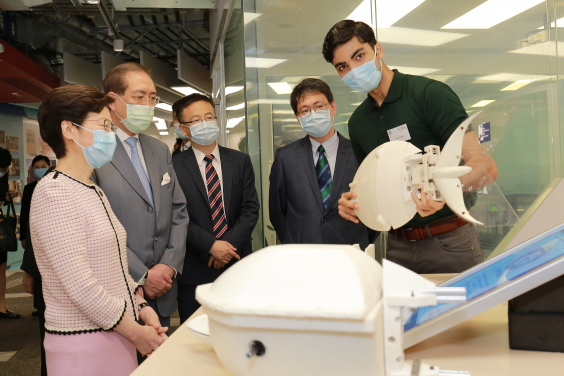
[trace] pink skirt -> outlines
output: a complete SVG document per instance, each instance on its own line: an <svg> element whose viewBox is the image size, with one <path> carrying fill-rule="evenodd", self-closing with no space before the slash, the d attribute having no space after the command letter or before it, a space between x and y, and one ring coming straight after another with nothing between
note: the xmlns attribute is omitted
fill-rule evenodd
<svg viewBox="0 0 564 376"><path fill-rule="evenodd" d="M59 335L46 333L44 343L46 357L47 369L49 376L98 376L102 375L123 376L130 375L138 366L135 346L117 332L112 332L101 332L67 335Z"/></svg>

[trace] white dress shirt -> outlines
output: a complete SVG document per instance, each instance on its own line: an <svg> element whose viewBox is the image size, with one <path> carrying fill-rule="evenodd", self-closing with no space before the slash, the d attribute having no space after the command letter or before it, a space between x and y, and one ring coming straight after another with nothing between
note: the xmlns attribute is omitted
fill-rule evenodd
<svg viewBox="0 0 564 376"><path fill-rule="evenodd" d="M116 134L120 140L126 151L130 159L131 159L131 147L125 142L128 138L133 137L135 137L138 141L136 144L139 157L141 161L143 169L149 178L150 181L150 179L146 165L145 161L144 156L138 134L133 135L135 136L130 136L123 131L122 129L118 128L117 127Z"/></svg>
<svg viewBox="0 0 564 376"><path fill-rule="evenodd" d="M213 150L210 154L213 154L214 157L212 161L212 164L218 175L219 180L220 184L222 197L222 201L224 204L224 213L225 211L225 203L223 191L223 184L221 164L220 156L218 147L216 142L215 148ZM198 164L206 191L209 194L208 188L206 182L206 166L207 162L204 160L205 154L196 148L192 147L197 163Z"/></svg>
<svg viewBox="0 0 564 376"><path fill-rule="evenodd" d="M180 152L182 152L189 149L191 145L190 141L185 142L187 143L182 142L182 144L180 146Z"/></svg>
<svg viewBox="0 0 564 376"><path fill-rule="evenodd" d="M331 177L333 178L336 162L338 148L339 142L339 138L336 130L333 135L327 140L321 144L310 137L310 141L312 146L313 158L314 164L316 167L319 157L318 147L322 144L325 150L330 168Z"/></svg>

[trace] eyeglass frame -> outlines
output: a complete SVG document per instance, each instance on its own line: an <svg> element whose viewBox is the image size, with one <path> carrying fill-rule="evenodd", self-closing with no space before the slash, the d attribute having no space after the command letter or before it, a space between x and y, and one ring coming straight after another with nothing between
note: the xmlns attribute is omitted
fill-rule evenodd
<svg viewBox="0 0 564 376"><path fill-rule="evenodd" d="M308 109L308 112L304 114L303 115L300 111L296 114L299 118L300 117L306 118L310 116L312 111L316 111L315 112L327 110L326 106L329 105L331 106L333 104L328 102L326 104L322 104L315 106L318 107L317 109L313 108ZM322 109L320 108L323 107Z"/></svg>
<svg viewBox="0 0 564 376"><path fill-rule="evenodd" d="M159 96L154 96L155 104L152 104L151 101L151 97L146 95L140 97L143 99L140 101L133 99L135 103L133 103L131 104L143 105L147 98L148 100L149 105L154 106L158 105L160 103L161 99ZM128 96L131 98L136 98L136 96L129 94ZM127 95L125 93L122 93L117 95L123 96Z"/></svg>
<svg viewBox="0 0 564 376"><path fill-rule="evenodd" d="M204 120L207 121L217 120L217 116L213 116L213 119L209 119L195 120L187 122L183 122L179 121L177 122L182 126L188 128L193 125L198 124L204 121Z"/></svg>
<svg viewBox="0 0 564 376"><path fill-rule="evenodd" d="M105 131L108 132L113 132L115 133L118 127L117 124L116 124L110 120L106 119L104 119L103 126ZM94 119L90 119L88 120L84 120L83 123L87 121L95 121L99 122L99 120ZM72 125L79 126L73 122L70 123L74 124ZM109 130L107 125L109 122Z"/></svg>

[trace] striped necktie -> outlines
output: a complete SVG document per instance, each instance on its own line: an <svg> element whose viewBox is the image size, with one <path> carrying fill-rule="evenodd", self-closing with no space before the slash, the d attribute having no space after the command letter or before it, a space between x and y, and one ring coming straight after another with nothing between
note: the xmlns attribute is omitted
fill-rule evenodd
<svg viewBox="0 0 564 376"><path fill-rule="evenodd" d="M206 182L208 193L208 198L212 215L212 224L213 228L212 233L218 240L226 232L228 228L223 205L221 186L218 174L212 163L214 156L211 154L204 157L206 164Z"/></svg>
<svg viewBox="0 0 564 376"><path fill-rule="evenodd" d="M332 185L332 181L330 167L324 147L321 145L317 148L319 155L318 161L316 167L316 171L318 183L321 194L322 202L323 200L324 209L328 209L328 202L330 195Z"/></svg>

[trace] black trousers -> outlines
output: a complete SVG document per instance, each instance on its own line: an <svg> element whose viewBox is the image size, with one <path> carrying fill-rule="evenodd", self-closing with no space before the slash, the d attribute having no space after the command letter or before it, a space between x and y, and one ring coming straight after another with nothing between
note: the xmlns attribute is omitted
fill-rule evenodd
<svg viewBox="0 0 564 376"><path fill-rule="evenodd" d="M41 376L47 376L47 371L45 353L44 343L45 335L45 311L46 307L42 291L42 283L40 279L36 279L34 286L34 306L37 310L38 314L40 335L41 343L40 342L41 350Z"/></svg>
<svg viewBox="0 0 564 376"><path fill-rule="evenodd" d="M196 286L179 284L178 287L178 298L177 296L178 304L178 309L180 318L181 326L200 306L195 297Z"/></svg>

